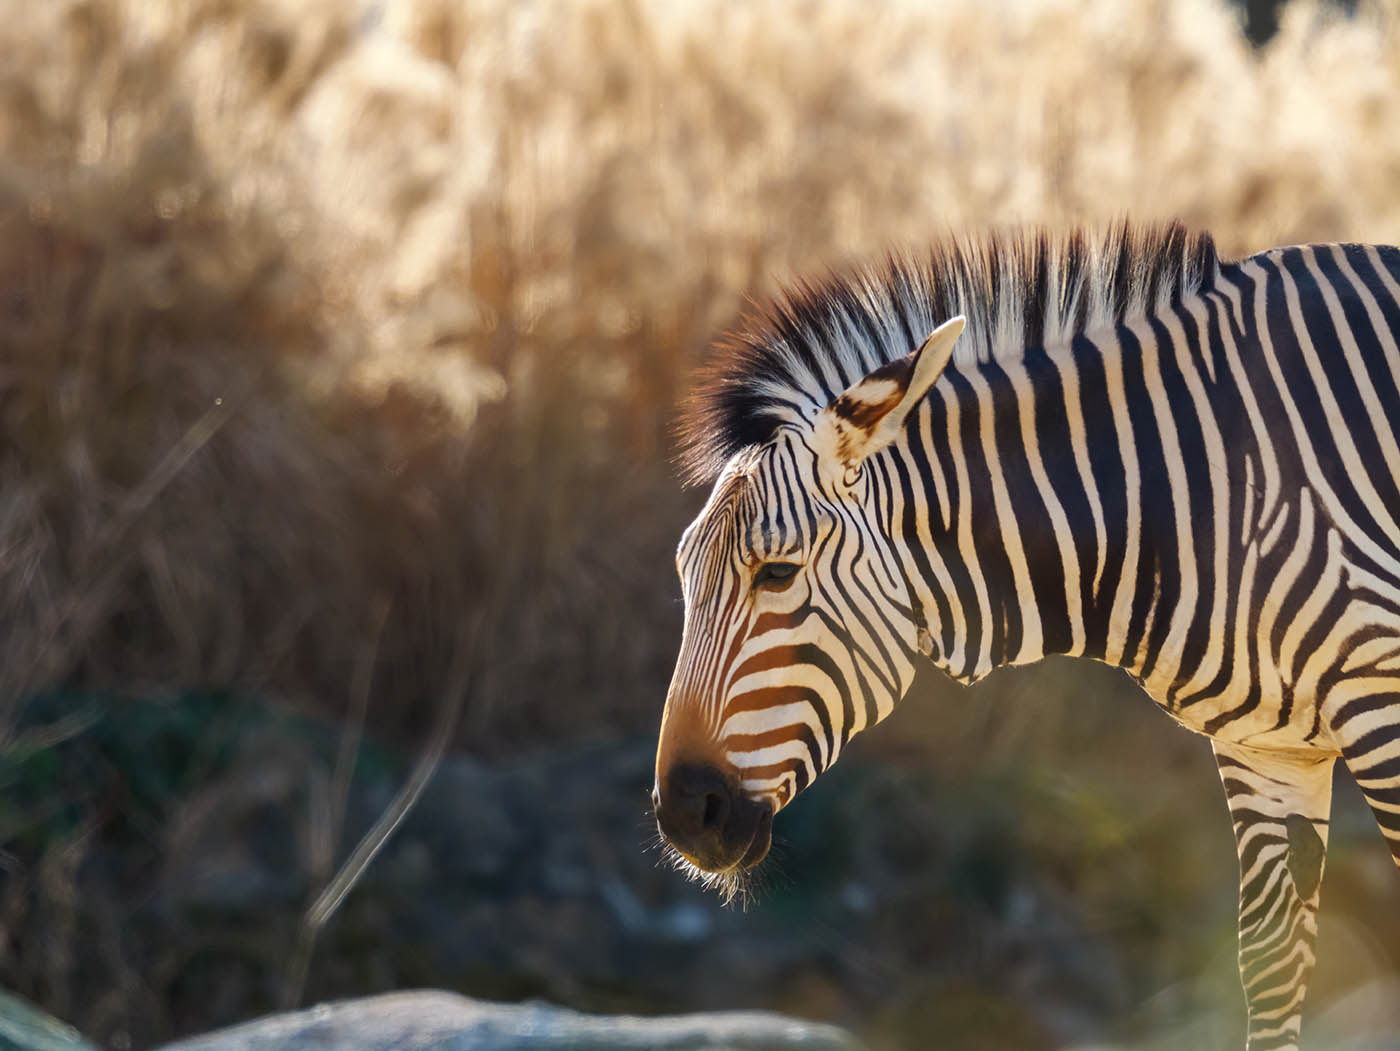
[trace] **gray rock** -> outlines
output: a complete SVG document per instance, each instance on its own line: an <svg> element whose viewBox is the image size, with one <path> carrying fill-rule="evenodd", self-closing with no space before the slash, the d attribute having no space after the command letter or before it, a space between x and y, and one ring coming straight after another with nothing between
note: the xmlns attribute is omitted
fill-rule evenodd
<svg viewBox="0 0 1400 1051"><path fill-rule="evenodd" d="M860 1043L840 1029L758 1011L702 1013L657 1017L585 1014L542 1003L506 1004L475 1000L446 992L422 991L396 993L330 1004L274 1016L164 1046L158 1051L308 1051L332 1047L341 1051L565 1051L790 1051L859 1051Z"/></svg>
<svg viewBox="0 0 1400 1051"><path fill-rule="evenodd" d="M75 1029L34 1008L24 1001L0 990L0 1051L96 1051L93 1045L82 1038Z"/></svg>

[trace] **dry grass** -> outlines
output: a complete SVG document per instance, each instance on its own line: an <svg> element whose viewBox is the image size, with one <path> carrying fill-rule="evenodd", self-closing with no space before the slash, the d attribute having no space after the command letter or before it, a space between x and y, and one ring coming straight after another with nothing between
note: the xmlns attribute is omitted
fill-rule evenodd
<svg viewBox="0 0 1400 1051"><path fill-rule="evenodd" d="M5 52L27 56L0 88L5 494L0 533L6 698L77 682L120 690L250 684L335 705L377 600L394 602L370 711L408 725L439 683L460 625L479 623L481 661L470 728L522 739L538 721L530 706L567 693L591 715L648 704L663 677L672 639L637 625L675 622L666 552L688 505L666 476L670 408L709 336L782 275L965 224L1178 216L1213 230L1227 252L1304 238L1400 239L1400 98L1396 24L1372 15L1347 22L1296 4L1267 53L1251 54L1228 11L1212 1L1092 4L890 5L873 15L861 5L390 3L360 7L315 1L172 5L95 0L54 4L6 29Z"/></svg>
<svg viewBox="0 0 1400 1051"><path fill-rule="evenodd" d="M136 0L52 0L1 26L0 118L0 742L23 697L72 686L155 698L220 687L262 691L335 713L362 695L372 728L399 736L423 730L462 646L474 655L461 745L491 753L654 725L680 626L669 553L696 495L678 492L669 464L672 408L713 332L781 278L953 226L1177 217L1212 230L1227 253L1308 239L1400 239L1400 20L1375 4L1349 20L1298 0L1268 50L1251 52L1222 0L1006 0L968 4L757 3L256 0L152 4ZM63 901L81 836L44 862ZM64 969L58 958L13 964L56 989ZM377 657L365 690L350 686L369 647Z"/></svg>

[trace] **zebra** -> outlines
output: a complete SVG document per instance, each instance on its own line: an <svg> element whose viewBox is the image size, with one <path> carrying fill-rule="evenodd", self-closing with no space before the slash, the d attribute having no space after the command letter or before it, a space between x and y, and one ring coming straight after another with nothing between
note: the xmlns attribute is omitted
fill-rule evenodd
<svg viewBox="0 0 1400 1051"><path fill-rule="evenodd" d="M1248 1051L1296 1048L1316 934L1335 758L1344 759L1400 865L1400 432L1400 249L1356 244L1294 246L1227 261L1209 236L1175 224L1123 223L1102 232L1014 229L943 239L928 248L797 284L756 309L719 343L682 414L683 466L690 482L713 482L707 502L681 538L676 559L686 611L679 655L662 716L652 800L659 831L679 865L734 896L769 849L774 815L835 761L853 735L886 718L928 660L961 684L1053 653L1087 657L1124 669L1178 722L1210 739L1227 799L1239 854L1239 968L1248 1006Z"/></svg>

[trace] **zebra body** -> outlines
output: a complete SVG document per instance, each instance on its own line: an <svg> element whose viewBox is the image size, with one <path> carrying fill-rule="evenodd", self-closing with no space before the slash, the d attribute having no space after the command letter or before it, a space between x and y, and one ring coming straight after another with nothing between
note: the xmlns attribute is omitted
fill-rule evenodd
<svg viewBox="0 0 1400 1051"><path fill-rule="evenodd" d="M1345 758L1400 863L1400 251L1365 245L1278 249L1231 264L1217 259L1209 239L1174 228L1121 227L1099 241L1030 233L935 246L931 256L798 289L725 342L688 415L692 475L716 480L708 503L683 537L678 556L687 623L662 725L655 798L661 831L689 864L728 885L766 854L773 815L836 759L851 735L889 715L926 657L961 682L1054 653L1088 657L1124 668L1178 721L1212 739L1235 826L1241 866L1240 962L1250 1013L1250 1049L1296 1047L1315 934L1335 757Z"/></svg>

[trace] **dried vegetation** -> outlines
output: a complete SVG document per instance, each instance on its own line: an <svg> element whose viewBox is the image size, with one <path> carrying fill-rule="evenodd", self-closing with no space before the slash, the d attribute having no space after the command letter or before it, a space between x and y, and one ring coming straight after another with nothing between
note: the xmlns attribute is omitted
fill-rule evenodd
<svg viewBox="0 0 1400 1051"><path fill-rule="evenodd" d="M4 697L81 684L126 692L249 685L333 706L384 602L390 605L371 711L408 723L441 683L445 655L466 640L478 654L472 727L516 734L575 705L566 732L657 687L671 640L638 626L674 622L665 553L686 506L669 479L667 422L680 386L710 335L781 276L965 224L1177 216L1213 230L1225 251L1308 238L1400 239L1400 64L1393 21L1337 18L1297 4L1267 52L1251 53L1227 10L1214 2L965 5L930 14L917 5L728 5L254 2L163 5L87 0L46 5L5 27L4 53L22 56L0 83L3 496L1 519Z"/></svg>

